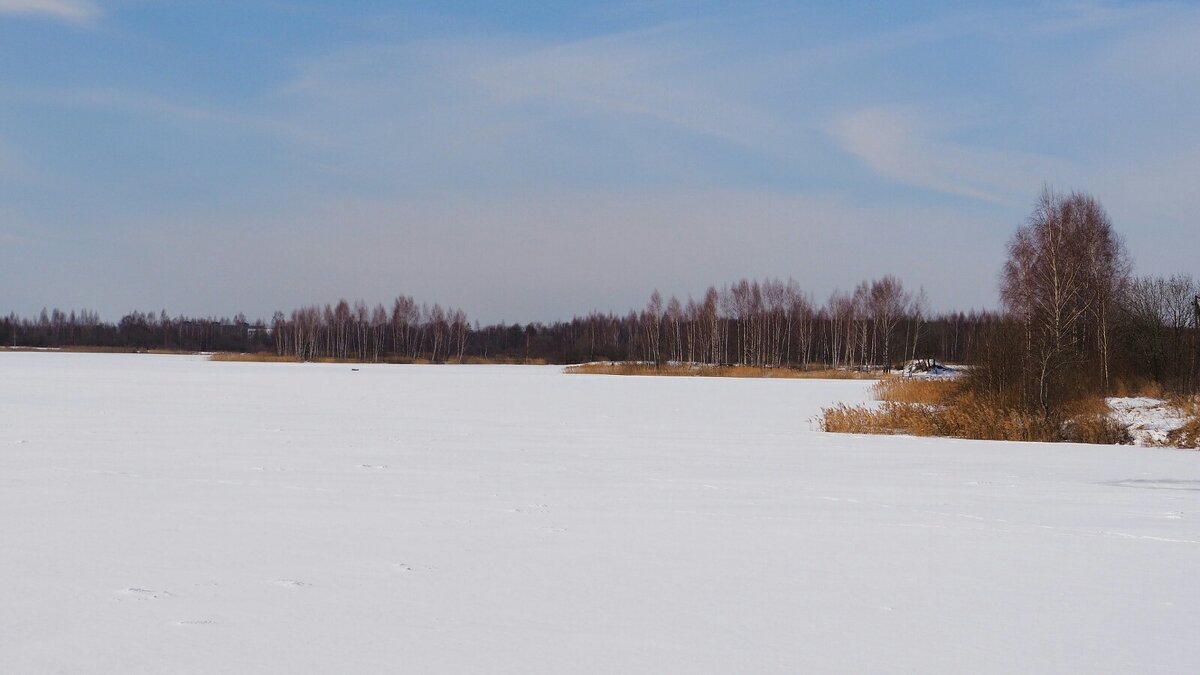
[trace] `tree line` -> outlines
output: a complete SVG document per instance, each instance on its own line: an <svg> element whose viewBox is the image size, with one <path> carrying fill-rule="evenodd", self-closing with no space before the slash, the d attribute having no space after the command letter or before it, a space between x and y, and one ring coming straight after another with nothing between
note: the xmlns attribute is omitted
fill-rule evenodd
<svg viewBox="0 0 1200 675"><path fill-rule="evenodd" d="M44 310L33 319L10 315L0 319L0 345L35 348L94 347L139 350L259 352L305 360L405 361L460 362L470 359L572 363L606 360L802 368L889 368L914 358L966 360L978 336L997 316L987 311L929 316L924 291L911 292L894 276L861 283L851 291L835 292L819 305L792 280L742 280L721 288L711 287L698 299L665 298L655 290L644 308L623 314L595 313L551 323L472 325L463 310L416 302L411 296L398 296L389 307L345 301L275 313L269 322L247 320L241 313L231 318L170 316L165 312L130 312L114 324L103 321L94 311Z"/></svg>
<svg viewBox="0 0 1200 675"><path fill-rule="evenodd" d="M300 360L332 359L383 362L492 360L561 363L624 361L810 369L840 368L888 370L913 359L973 365L972 387L1004 404L1048 413L1083 392L1109 392L1121 385L1150 381L1180 392L1195 392L1200 382L1200 285L1188 274L1135 277L1125 246L1099 201L1084 193L1059 194L1047 188L1012 240L1000 284L1001 311L930 313L924 289L911 290L895 275L864 281L849 291L835 291L820 301L792 280L743 280L681 299L654 291L643 308L623 314L593 313L554 323L471 325L464 311L399 296L389 305L342 301L275 313L269 322L232 318L169 317L166 312L131 312L114 324L103 321L94 311L42 311L37 318L0 317L0 344L16 347L100 347L141 350L262 352Z"/></svg>
<svg viewBox="0 0 1200 675"><path fill-rule="evenodd" d="M155 350L203 352L212 351L261 351L270 348L269 329L261 320L250 324L241 313L232 318L196 318L183 316L169 317L165 311L153 312L132 311L115 323L106 322L95 312L87 310L69 311L43 309L37 318L21 318L14 313L0 319L0 344L12 347L44 348L89 347L122 350Z"/></svg>
<svg viewBox="0 0 1200 675"><path fill-rule="evenodd" d="M466 354L468 335L471 329L464 311L457 309L445 309L439 304L419 304L410 296L400 296L394 300L390 312L381 303L371 308L361 300L352 305L343 299L334 305L312 306L295 310L288 316L276 311L268 331L276 354L306 360L321 358L378 362L391 359L410 360L427 359L434 362L462 361Z"/></svg>

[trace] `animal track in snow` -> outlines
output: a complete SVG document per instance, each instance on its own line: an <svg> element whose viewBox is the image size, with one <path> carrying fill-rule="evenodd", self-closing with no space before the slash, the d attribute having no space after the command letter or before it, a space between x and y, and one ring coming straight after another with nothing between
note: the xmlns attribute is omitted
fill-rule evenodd
<svg viewBox="0 0 1200 675"><path fill-rule="evenodd" d="M218 623L214 620L208 619L197 619L195 620L182 620L171 622L173 624L171 625L184 626L214 625Z"/></svg>
<svg viewBox="0 0 1200 675"><path fill-rule="evenodd" d="M402 562L395 562L391 564L393 569L399 573L408 574L412 573L415 574L435 571L439 568L435 566L419 565Z"/></svg>
<svg viewBox="0 0 1200 675"><path fill-rule="evenodd" d="M267 583L280 587L291 588L298 588L311 586L311 584L302 581L290 579L275 579Z"/></svg>
<svg viewBox="0 0 1200 675"><path fill-rule="evenodd" d="M170 597L172 594L166 591L162 591L133 587L116 591L117 595L126 598L131 598L139 600L155 600Z"/></svg>
<svg viewBox="0 0 1200 675"><path fill-rule="evenodd" d="M382 465L362 464L357 465L359 468L374 469L387 469L389 465Z"/></svg>
<svg viewBox="0 0 1200 675"><path fill-rule="evenodd" d="M1169 490L1192 491L1200 491L1200 481L1196 480L1162 479L1128 479L1126 480L1111 481L1106 484L1114 486L1146 489Z"/></svg>
<svg viewBox="0 0 1200 675"><path fill-rule="evenodd" d="M1180 539L1149 535L1134 534L1114 531L1103 531L1102 536L1135 540L1140 540L1173 543L1200 544L1200 540Z"/></svg>

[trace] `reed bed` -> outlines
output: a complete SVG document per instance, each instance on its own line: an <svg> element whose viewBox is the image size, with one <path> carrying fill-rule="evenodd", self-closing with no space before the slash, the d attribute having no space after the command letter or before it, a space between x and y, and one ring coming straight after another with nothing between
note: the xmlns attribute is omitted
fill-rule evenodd
<svg viewBox="0 0 1200 675"><path fill-rule="evenodd" d="M695 364L659 364L636 362L599 362L569 366L564 369L568 374L585 374L653 376L763 378L806 379L878 379L885 376L878 372L866 372L843 369L823 369L805 370L777 367L727 366L714 366Z"/></svg>

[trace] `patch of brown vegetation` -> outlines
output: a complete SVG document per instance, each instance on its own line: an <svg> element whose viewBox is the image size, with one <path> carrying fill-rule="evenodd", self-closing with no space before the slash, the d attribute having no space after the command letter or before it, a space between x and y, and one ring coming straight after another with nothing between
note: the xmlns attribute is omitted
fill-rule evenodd
<svg viewBox="0 0 1200 675"><path fill-rule="evenodd" d="M885 376L878 372L872 373L839 369L802 370L782 367L714 366L694 364L660 364L633 362L602 362L568 366L563 371L569 374L590 374L613 375L707 377L758 378L808 379L879 379Z"/></svg>
<svg viewBox="0 0 1200 675"><path fill-rule="evenodd" d="M218 352L212 354L208 357L210 361L227 362L298 362L299 360L291 356L282 356L268 352L258 353Z"/></svg>
<svg viewBox="0 0 1200 675"><path fill-rule="evenodd" d="M227 362L298 363L302 360L292 355L279 355L269 352L244 353L234 352L217 352L209 356L209 360ZM376 363L395 365L426 365L434 362L426 358L388 357L382 358L378 361L351 359L339 359L328 357L322 357L308 361L314 363L353 364ZM545 365L546 361L541 359L499 358L465 357L460 363L472 365L494 364L499 365ZM460 362L455 359L445 363L456 364Z"/></svg>
<svg viewBox="0 0 1200 675"><path fill-rule="evenodd" d="M975 394L954 381L892 379L879 382L873 389L881 404L853 406L842 404L823 410L818 422L823 431L839 433L902 434L921 436L938 436L982 440L1035 441L1061 441L1110 444L1131 442L1128 433L1108 416L1109 409L1102 398L1090 398L1073 403L1060 418L1052 419L1011 407Z"/></svg>
<svg viewBox="0 0 1200 675"><path fill-rule="evenodd" d="M1144 397L1161 399L1166 397L1163 386L1159 383L1149 379L1132 380L1127 378L1115 380L1111 395L1119 397Z"/></svg>
<svg viewBox="0 0 1200 675"><path fill-rule="evenodd" d="M1167 439L1169 445L1180 448L1193 449L1200 449L1200 394L1191 396L1177 396L1169 399L1169 404L1179 409L1191 418L1182 427L1169 433Z"/></svg>
<svg viewBox="0 0 1200 675"><path fill-rule="evenodd" d="M904 403L934 405L943 403L960 388L959 382L952 380L905 378L898 377L881 380L871 388L877 400Z"/></svg>
<svg viewBox="0 0 1200 675"><path fill-rule="evenodd" d="M1168 444L1174 447L1190 449L1200 449L1200 417L1194 417L1183 426L1169 433L1167 440Z"/></svg>
<svg viewBox="0 0 1200 675"><path fill-rule="evenodd" d="M1167 398L1168 404L1182 411L1183 413L1192 417L1200 417L1200 394L1188 396L1186 395L1176 395Z"/></svg>

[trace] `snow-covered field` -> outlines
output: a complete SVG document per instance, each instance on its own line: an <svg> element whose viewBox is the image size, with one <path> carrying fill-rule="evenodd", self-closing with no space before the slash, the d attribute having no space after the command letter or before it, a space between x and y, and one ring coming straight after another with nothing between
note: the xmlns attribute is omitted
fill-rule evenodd
<svg viewBox="0 0 1200 675"><path fill-rule="evenodd" d="M197 357L0 353L0 673L125 673L1030 672L1195 673L1200 664L1200 453L1175 450L824 435L809 420L824 404L865 400L868 382L568 376L551 367L300 365L207 362Z"/></svg>

